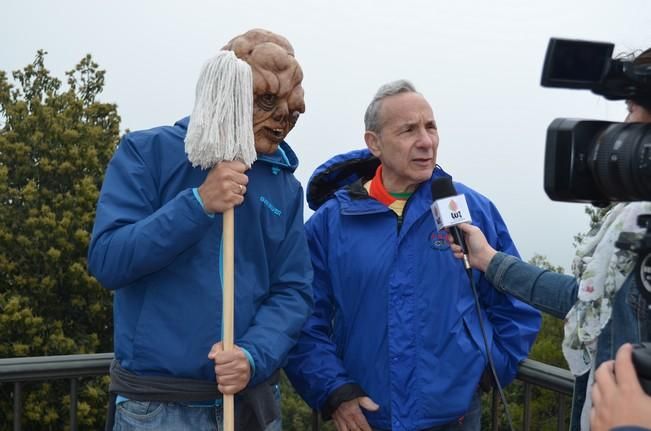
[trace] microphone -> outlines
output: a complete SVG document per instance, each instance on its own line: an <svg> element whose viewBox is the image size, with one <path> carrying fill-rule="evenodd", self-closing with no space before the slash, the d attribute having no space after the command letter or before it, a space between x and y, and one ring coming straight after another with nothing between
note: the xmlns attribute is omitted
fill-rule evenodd
<svg viewBox="0 0 651 431"><path fill-rule="evenodd" d="M463 234L456 225L463 223L469 223L472 221L464 194L457 194L456 190L450 177L443 177L432 180L431 187L433 202L430 208L434 217L438 230L448 229L452 235L455 241L461 248L464 256L463 260L466 271L471 269L467 256L467 248Z"/></svg>

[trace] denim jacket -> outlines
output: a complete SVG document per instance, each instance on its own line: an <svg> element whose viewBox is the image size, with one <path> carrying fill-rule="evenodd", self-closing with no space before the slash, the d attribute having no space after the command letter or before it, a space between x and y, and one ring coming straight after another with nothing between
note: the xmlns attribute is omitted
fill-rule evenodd
<svg viewBox="0 0 651 431"><path fill-rule="evenodd" d="M514 257L498 252L491 261L486 272L487 279L500 291L510 294L542 311L563 320L577 300L578 284L575 277L546 270L524 262ZM631 273L614 297L612 315L599 337L596 360L596 368L603 362L614 358L619 347L626 343L638 343L649 340L651 332L651 312L646 301L641 295L634 278ZM579 431L581 412L586 396L588 373L575 378L570 429Z"/></svg>

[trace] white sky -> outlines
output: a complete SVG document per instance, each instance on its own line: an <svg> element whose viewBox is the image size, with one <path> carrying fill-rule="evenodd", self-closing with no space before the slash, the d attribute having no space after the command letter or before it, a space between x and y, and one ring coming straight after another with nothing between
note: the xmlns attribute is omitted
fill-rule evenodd
<svg viewBox="0 0 651 431"><path fill-rule="evenodd" d="M363 146L363 112L375 91L382 83L401 78L410 79L433 106L441 138L438 162L457 179L491 198L500 210L524 259L538 252L568 269L573 254L572 237L588 227L583 205L549 201L543 190L543 163L546 127L555 116L621 120L625 114L624 102L609 102L588 92L540 88L540 72L549 36L614 42L618 52L651 47L651 0L452 1L426 0L231 1L77 0L4 0L0 38L0 69L11 72L31 62L37 49L49 51L45 64L59 79L88 52L107 72L103 101L117 103L122 119L122 130L147 128L171 123L191 112L196 81L201 64L232 37L257 26L285 35L293 45L303 70L307 112L287 139L302 160L296 175L304 185L315 167L333 155Z"/></svg>

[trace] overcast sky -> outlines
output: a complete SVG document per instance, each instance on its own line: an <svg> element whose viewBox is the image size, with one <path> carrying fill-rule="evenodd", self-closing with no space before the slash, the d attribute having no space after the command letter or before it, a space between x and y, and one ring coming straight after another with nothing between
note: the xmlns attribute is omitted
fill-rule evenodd
<svg viewBox="0 0 651 431"><path fill-rule="evenodd" d="M573 254L572 237L585 230L588 224L583 205L549 201L543 190L543 163L546 127L555 117L579 117L620 121L625 115L625 102L609 102L586 91L540 88L540 71L549 37L561 37L614 42L616 53L651 47L651 0L442 1L428 0L229 1L77 0L4 0L2 10L0 69L11 72L31 62L38 48L47 50L46 66L60 78L89 52L107 73L102 101L117 103L122 120L122 130L148 128L173 122L191 112L196 81L201 65L232 37L257 26L285 35L293 45L305 76L306 112L287 139L302 160L296 175L304 185L316 166L333 155L363 147L363 112L379 85L398 78L409 78L433 106L440 133L438 163L455 178L491 198L499 208L524 259L536 253L545 255L555 264L568 268Z"/></svg>

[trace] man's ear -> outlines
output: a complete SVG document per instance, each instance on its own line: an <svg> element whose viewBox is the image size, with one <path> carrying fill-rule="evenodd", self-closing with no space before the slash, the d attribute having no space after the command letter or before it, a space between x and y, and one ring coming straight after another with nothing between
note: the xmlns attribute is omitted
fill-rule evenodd
<svg viewBox="0 0 651 431"><path fill-rule="evenodd" d="M374 132L370 131L366 131L364 135L364 139L367 146L370 151L375 157L379 157L381 154L381 150L379 140L379 136Z"/></svg>

